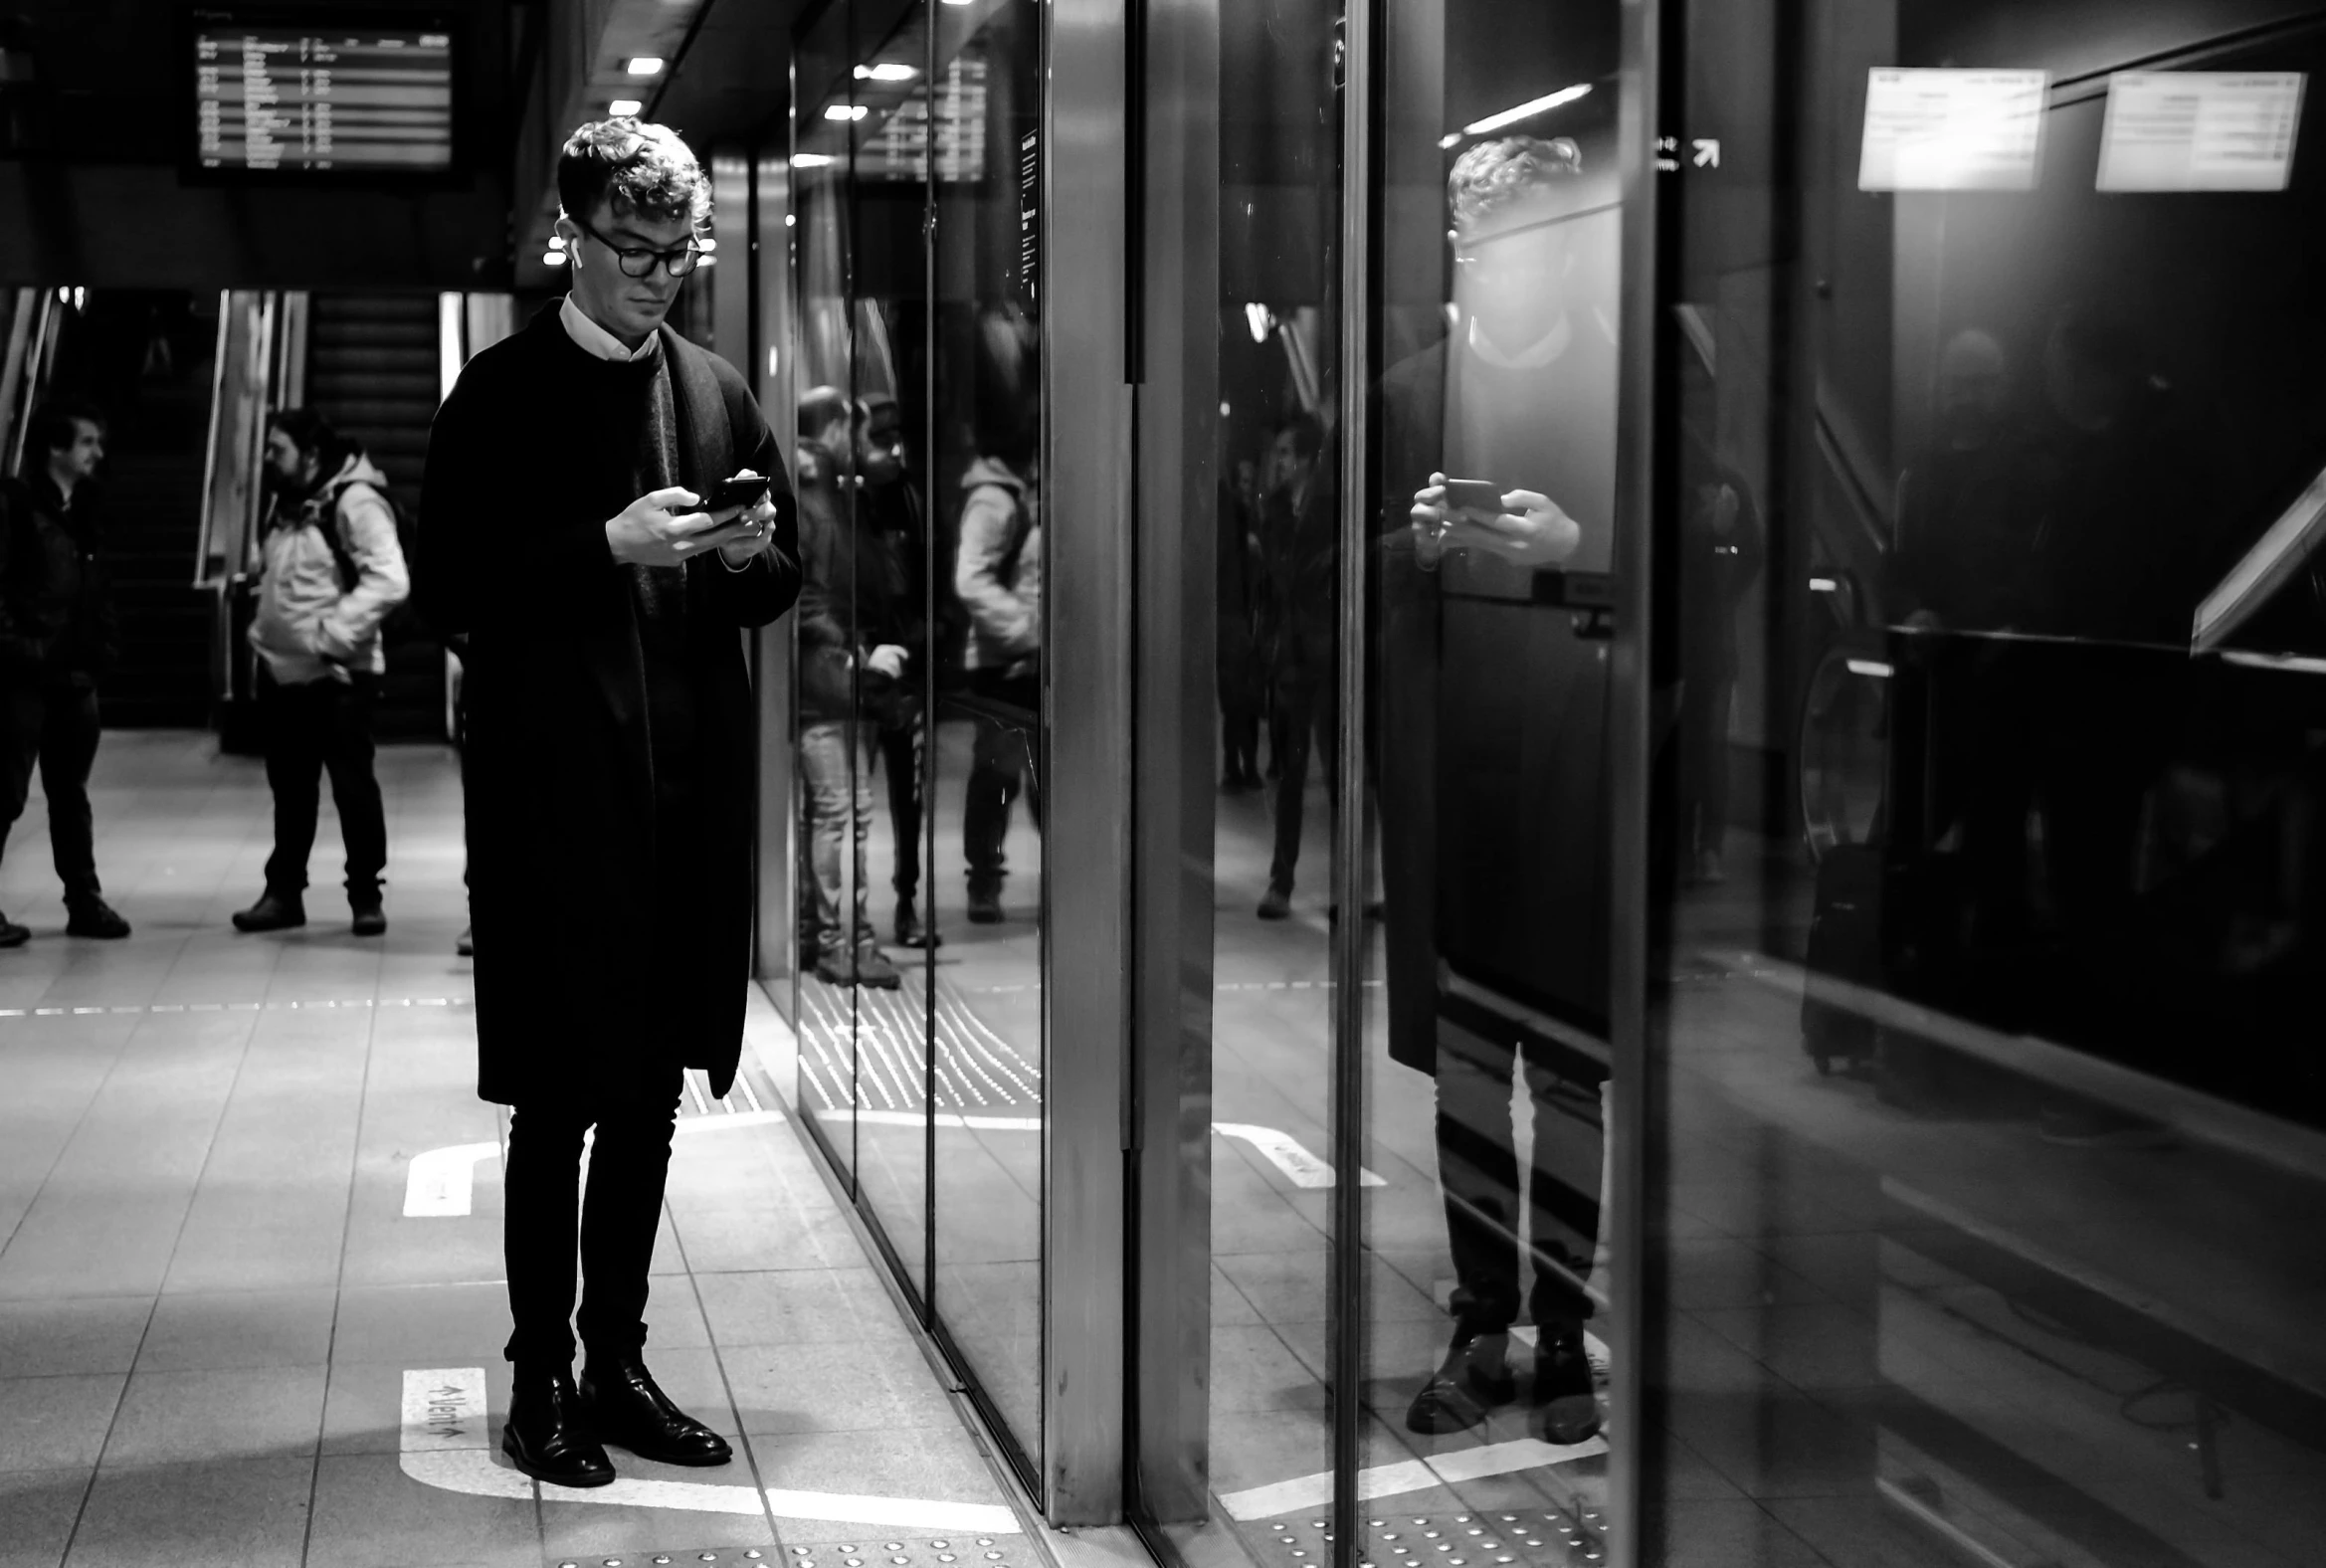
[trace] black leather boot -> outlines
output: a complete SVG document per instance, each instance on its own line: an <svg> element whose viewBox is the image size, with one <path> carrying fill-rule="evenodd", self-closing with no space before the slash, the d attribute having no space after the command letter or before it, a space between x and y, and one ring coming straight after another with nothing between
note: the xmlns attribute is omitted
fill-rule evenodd
<svg viewBox="0 0 2326 1568"><path fill-rule="evenodd" d="M589 1431L581 1399L568 1367L519 1367L515 1374L509 1416L503 1430L502 1451L520 1471L542 1482L579 1487L603 1486L617 1478L614 1469L602 1446Z"/></svg>
<svg viewBox="0 0 2326 1568"><path fill-rule="evenodd" d="M1440 1370L1416 1397L1407 1417L1407 1428L1418 1433L1442 1435L1467 1430L1483 1422L1493 1407L1511 1402L1516 1396L1516 1382L1507 1365L1508 1334L1457 1332Z"/></svg>
<svg viewBox="0 0 2326 1568"><path fill-rule="evenodd" d="M232 922L238 930L246 932L264 932L300 927L305 923L302 897L297 893L281 894L269 889L251 908L233 913Z"/></svg>
<svg viewBox="0 0 2326 1568"><path fill-rule="evenodd" d="M676 1466L706 1467L728 1464L732 1456L728 1443L702 1423L680 1411L658 1386L640 1358L634 1353L620 1357L592 1357L582 1376L581 1393L593 1434L601 1441L627 1450L639 1458Z"/></svg>
<svg viewBox="0 0 2326 1568"><path fill-rule="evenodd" d="M1583 1443L1601 1430L1601 1422L1594 1380L1580 1321L1539 1323L1529 1428L1532 1437L1564 1447Z"/></svg>

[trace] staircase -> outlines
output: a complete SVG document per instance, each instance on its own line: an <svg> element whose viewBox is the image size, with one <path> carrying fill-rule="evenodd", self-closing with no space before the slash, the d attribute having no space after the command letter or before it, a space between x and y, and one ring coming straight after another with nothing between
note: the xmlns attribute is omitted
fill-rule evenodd
<svg viewBox="0 0 2326 1568"><path fill-rule="evenodd" d="M306 402L345 435L359 442L388 477L395 500L411 522L417 519L429 429L440 400L438 304L435 294L356 294L314 293L309 298ZM391 626L386 641L386 670L374 731L379 740L445 740L445 660L441 643L398 624Z"/></svg>

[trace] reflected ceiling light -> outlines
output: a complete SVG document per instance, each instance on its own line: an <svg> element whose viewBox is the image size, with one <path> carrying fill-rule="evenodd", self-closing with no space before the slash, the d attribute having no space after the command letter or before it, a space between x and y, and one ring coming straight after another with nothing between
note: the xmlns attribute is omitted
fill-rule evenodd
<svg viewBox="0 0 2326 1568"><path fill-rule="evenodd" d="M839 103L827 105L824 111L824 116L827 120L840 121L854 121L861 120L867 116L869 109L866 105Z"/></svg>
<svg viewBox="0 0 2326 1568"><path fill-rule="evenodd" d="M1267 305L1260 302L1248 302L1245 308L1250 329L1255 343L1264 343L1275 324Z"/></svg>
<svg viewBox="0 0 2326 1568"><path fill-rule="evenodd" d="M974 3L974 0L942 0L942 3L951 6L965 6Z"/></svg>
<svg viewBox="0 0 2326 1568"><path fill-rule="evenodd" d="M641 112L644 106L641 100L630 98L618 98L611 101L609 105L610 114L617 117L635 115Z"/></svg>
<svg viewBox="0 0 2326 1568"><path fill-rule="evenodd" d="M561 251L566 248L567 242L564 236L554 234L547 240L547 248L554 251Z"/></svg>
<svg viewBox="0 0 2326 1568"><path fill-rule="evenodd" d="M541 259L544 266L554 267L565 265L568 261L568 255L563 250L551 250L544 253Z"/></svg>
<svg viewBox="0 0 2326 1568"><path fill-rule="evenodd" d="M855 79L891 83L910 81L919 75L918 69L908 65L884 62L869 66L861 64L855 68Z"/></svg>
<svg viewBox="0 0 2326 1568"><path fill-rule="evenodd" d="M803 152L792 155L790 162L792 167L802 169L820 168L829 166L838 161L834 155L814 152Z"/></svg>
<svg viewBox="0 0 2326 1568"><path fill-rule="evenodd" d="M659 75L664 71L666 62L661 58L641 56L630 59L626 65L627 73L635 77L651 77Z"/></svg>
<svg viewBox="0 0 2326 1568"><path fill-rule="evenodd" d="M706 256L716 251L718 242L713 238L705 237L695 241L697 249Z"/></svg>
<svg viewBox="0 0 2326 1568"><path fill-rule="evenodd" d="M1839 582L1832 577L1814 576L1808 580L1811 591L1821 593L1834 593L1839 591Z"/></svg>
<svg viewBox="0 0 2326 1568"><path fill-rule="evenodd" d="M1451 149L1459 143L1462 138L1462 132L1453 132L1441 138L1438 145L1443 149Z"/></svg>
<svg viewBox="0 0 2326 1568"><path fill-rule="evenodd" d="M1852 674L1873 679L1888 679L1894 675L1894 667L1887 662L1852 658L1845 661L1847 670Z"/></svg>
<svg viewBox="0 0 2326 1568"><path fill-rule="evenodd" d="M1581 98L1592 91L1591 84L1580 84L1516 105L1510 108L1465 125L1462 132L1469 135L1483 135L1519 122Z"/></svg>

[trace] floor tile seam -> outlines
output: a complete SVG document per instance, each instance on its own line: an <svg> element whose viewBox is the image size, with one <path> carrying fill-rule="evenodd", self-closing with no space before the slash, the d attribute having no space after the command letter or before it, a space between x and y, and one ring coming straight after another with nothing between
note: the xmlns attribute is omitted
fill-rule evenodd
<svg viewBox="0 0 2326 1568"><path fill-rule="evenodd" d="M119 1069L136 1030L133 1026L116 1046L104 1072L84 1102L71 1130L59 1141L57 1148L32 1195L0 1241L0 1259L4 1257L41 1198L56 1171Z"/></svg>
<svg viewBox="0 0 2326 1568"><path fill-rule="evenodd" d="M318 1510L322 1452L329 1425L330 1401L335 1372L338 1333L354 1225L356 1196L373 1072L377 1056L377 1009L367 1010L363 1068L359 1078L357 1115L348 1153L340 1244L334 1281L330 1324L326 1335L324 1383L300 1550L302 1568L311 1558L314 1523Z"/></svg>
<svg viewBox="0 0 2326 1568"><path fill-rule="evenodd" d="M686 1252L685 1241L675 1210L666 1196L664 1212L674 1246L678 1249L696 1310L704 1325L704 1335L728 1405L735 1422L736 1435L760 1509L770 1534L771 1544L780 1550L782 1541L753 1438L742 1418L742 1411L716 1330L712 1329L710 1314ZM543 1520L543 1545L546 1552L546 1524Z"/></svg>

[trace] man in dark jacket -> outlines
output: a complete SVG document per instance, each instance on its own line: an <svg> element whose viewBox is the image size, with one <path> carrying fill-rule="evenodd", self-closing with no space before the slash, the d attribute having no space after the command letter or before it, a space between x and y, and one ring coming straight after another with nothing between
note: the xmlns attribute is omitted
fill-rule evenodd
<svg viewBox="0 0 2326 1568"><path fill-rule="evenodd" d="M1336 501L1319 477L1323 427L1313 415L1301 413L1278 429L1271 452L1271 473L1260 531L1256 641L1271 707L1270 756L1280 773L1274 804L1274 844L1268 885L1257 912L1263 920L1287 918L1302 836L1307 769L1313 751L1321 761L1329 795L1336 787L1337 703L1335 699L1339 555Z"/></svg>
<svg viewBox="0 0 2326 1568"><path fill-rule="evenodd" d="M804 579L799 608L800 693L800 761L806 784L813 901L808 932L816 977L828 984L897 988L901 975L880 947L869 917L868 841L872 824L872 741L904 700L910 634L903 623L905 583L852 484L854 412L847 398L835 388L817 387L800 400L798 475Z"/></svg>
<svg viewBox="0 0 2326 1568"><path fill-rule="evenodd" d="M563 147L557 178L573 290L563 302L471 360L434 423L424 485L415 590L433 627L469 638L467 791L482 1097L512 1105L506 1168L506 1246L515 1386L502 1448L525 1473L560 1484L601 1485L614 1477L602 1441L667 1464L723 1465L728 1443L671 1404L642 1363L649 1275L684 1069L699 1069L722 1096L738 1071L752 916L754 704L737 630L776 621L799 592L798 549L789 492L779 477L758 503L706 510L712 487L741 471L780 476L778 447L740 376L664 325L709 214L709 181L691 151L668 128L617 118L580 127ZM577 1328L588 1357L580 1387L573 1381L576 1223L585 1284ZM585 1203L576 1192L584 1133L596 1127Z"/></svg>
<svg viewBox="0 0 2326 1568"><path fill-rule="evenodd" d="M68 934L101 938L125 938L131 929L102 899L94 857L93 815L87 788L100 734L96 681L117 658L117 623L109 591L94 475L104 454L104 424L96 409L61 402L35 412L24 476L0 486L0 843L24 810L36 760L49 806L52 850L69 912ZM28 941L28 929L0 915L0 948Z"/></svg>

